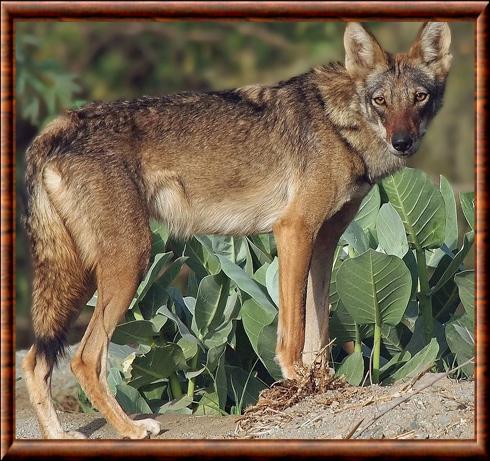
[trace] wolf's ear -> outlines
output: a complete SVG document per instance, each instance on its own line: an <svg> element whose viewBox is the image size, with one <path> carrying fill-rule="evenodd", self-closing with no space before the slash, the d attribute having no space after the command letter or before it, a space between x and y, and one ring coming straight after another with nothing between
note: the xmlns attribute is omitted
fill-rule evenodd
<svg viewBox="0 0 490 461"><path fill-rule="evenodd" d="M384 51L373 35L369 32L359 23L352 22L347 24L344 35L345 61L345 66L349 75L354 78L361 77L377 66L382 65L387 63L387 58Z"/></svg>
<svg viewBox="0 0 490 461"><path fill-rule="evenodd" d="M416 59L427 65L431 66L438 72L447 74L451 65L452 56L449 51L451 40L451 33L448 24L443 22L427 22L420 29L416 39L409 52L409 57Z"/></svg>

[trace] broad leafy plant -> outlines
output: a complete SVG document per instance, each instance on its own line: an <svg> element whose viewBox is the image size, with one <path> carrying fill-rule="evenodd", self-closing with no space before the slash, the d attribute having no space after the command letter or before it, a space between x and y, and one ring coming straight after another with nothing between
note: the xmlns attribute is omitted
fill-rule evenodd
<svg viewBox="0 0 490 461"><path fill-rule="evenodd" d="M184 242L170 238L165 227L154 223L152 259L148 273L140 285L124 322L117 327L110 348L109 385L118 401L129 412L217 414L241 413L246 406L256 401L260 391L282 377L274 358L278 309L278 258L272 235L246 237L198 236ZM366 381L390 383L431 368L446 369L465 362L474 355L474 273L462 266L474 240L474 194L460 194L461 207L470 229L463 237L460 248L455 195L447 180L442 177L438 189L422 171L406 168L373 188L364 200L358 214L342 237L337 248L330 290L331 314L330 335L334 342L332 361L338 375L345 375L350 384L359 385ZM471 363L460 370L463 375L472 377L473 367ZM354 353L346 354L349 342L354 342Z"/></svg>
<svg viewBox="0 0 490 461"><path fill-rule="evenodd" d="M463 263L472 246L474 238L474 193L460 193L460 204L469 229L463 236L460 248L455 195L448 181L441 176L439 189L423 171L406 168L384 179L379 186L373 188L363 202L358 216L344 233L332 276L331 293L332 307L331 336L336 338L339 345L348 341L355 341L355 352L344 359L337 372L345 375L351 384L359 384L365 376L364 371L370 370L369 377L373 383L395 381L431 368L450 369L455 363L462 364L474 355L474 270L465 270ZM474 367L470 364L463 367L461 374L471 377Z"/></svg>

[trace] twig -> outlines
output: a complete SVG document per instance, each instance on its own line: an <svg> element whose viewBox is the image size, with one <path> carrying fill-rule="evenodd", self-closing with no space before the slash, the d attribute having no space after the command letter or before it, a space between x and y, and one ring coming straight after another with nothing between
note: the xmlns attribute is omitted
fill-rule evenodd
<svg viewBox="0 0 490 461"><path fill-rule="evenodd" d="M346 439L350 439L351 438L362 423L364 420L364 418L363 418L358 421L344 438Z"/></svg>
<svg viewBox="0 0 490 461"><path fill-rule="evenodd" d="M363 432L380 418L393 409L402 403L406 402L415 395L426 389L445 377L459 369L469 364L475 362L473 358L450 370L445 373L442 373L436 378L432 380L428 383L420 387L410 394L405 395L407 396L396 398L395 401L384 410L380 412L377 416L371 418L367 423L360 431L357 436L361 435ZM355 425L351 431L353 434L349 433L352 437L361 424L363 419Z"/></svg>
<svg viewBox="0 0 490 461"><path fill-rule="evenodd" d="M415 434L415 430L410 430L410 431L400 434L392 438L397 439L405 439L414 434Z"/></svg>

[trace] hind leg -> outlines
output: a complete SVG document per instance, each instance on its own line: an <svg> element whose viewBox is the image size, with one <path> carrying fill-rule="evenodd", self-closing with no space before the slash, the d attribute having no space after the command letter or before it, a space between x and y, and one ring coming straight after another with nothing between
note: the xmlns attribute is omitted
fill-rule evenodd
<svg viewBox="0 0 490 461"><path fill-rule="evenodd" d="M41 433L44 438L56 439L73 438L85 438L84 435L76 431L63 431L51 398L51 376L55 360L45 353L40 353L39 346L33 345L25 357L22 364L25 380L31 403L34 408L38 418ZM88 282L85 294L78 299L65 299L65 305L67 310L73 310L67 319L60 316L58 320L64 331L67 331L71 322L94 291ZM76 292L81 286L73 284L73 291ZM70 279L69 273L65 273L65 280ZM54 285L52 290L57 290Z"/></svg>
<svg viewBox="0 0 490 461"><path fill-rule="evenodd" d="M86 438L84 435L76 431L63 431L60 423L50 395L51 376L53 364L48 362L45 357L37 355L36 346L32 346L25 358L24 357L23 366L27 386L31 402L36 412L38 419L42 436L45 438L56 439L61 439Z"/></svg>
<svg viewBox="0 0 490 461"><path fill-rule="evenodd" d="M148 263L151 247L151 233L149 227L149 219L142 194L119 157L107 154L102 162L92 159L88 162L80 159L57 165L62 182L59 188L61 201L57 202L74 234L82 255L93 264L98 294L97 304L89 324L71 364L72 370L91 402L125 438L145 438L148 433L155 434L159 432L159 424L154 421L133 421L126 415L109 389L106 378L106 365L108 344L116 326L125 314ZM111 168L106 165L110 158Z"/></svg>
<svg viewBox="0 0 490 461"><path fill-rule="evenodd" d="M123 252L118 260L107 260L107 263L101 262L97 270L98 301L92 318L88 326L79 348L72 362L72 370L77 377L82 387L92 403L116 429L124 437L136 439L147 437L148 433L155 435L160 432L160 424L153 420L132 421L124 412L113 395L109 391L106 378L106 365L108 344L115 328L126 312L137 287L141 268L143 261L125 260ZM142 249L142 253L147 254L146 249Z"/></svg>

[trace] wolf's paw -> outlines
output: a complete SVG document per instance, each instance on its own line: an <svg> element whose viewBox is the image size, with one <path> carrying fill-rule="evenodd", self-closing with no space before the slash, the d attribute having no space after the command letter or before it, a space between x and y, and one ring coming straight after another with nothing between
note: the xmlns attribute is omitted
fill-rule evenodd
<svg viewBox="0 0 490 461"><path fill-rule="evenodd" d="M296 381L298 381L300 377L298 373L298 370L297 365L291 365L287 366L281 366L282 374L285 380Z"/></svg>
<svg viewBox="0 0 490 461"><path fill-rule="evenodd" d="M139 420L135 420L134 423L139 426L143 428L146 431L147 435L151 435L155 436L159 434L161 430L161 426L159 422L153 419L149 418L147 419Z"/></svg>

